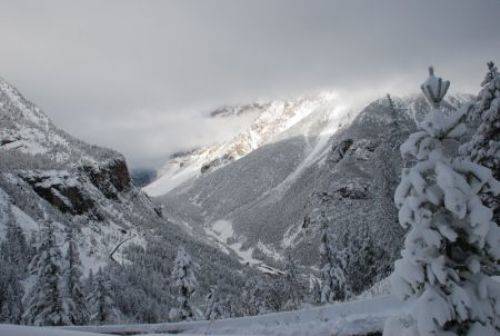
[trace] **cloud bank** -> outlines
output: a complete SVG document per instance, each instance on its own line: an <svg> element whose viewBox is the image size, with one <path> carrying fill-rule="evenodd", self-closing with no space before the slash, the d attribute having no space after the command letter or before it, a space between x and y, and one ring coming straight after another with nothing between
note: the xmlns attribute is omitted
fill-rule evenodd
<svg viewBox="0 0 500 336"><path fill-rule="evenodd" d="M241 124L228 125L205 119L206 112L220 105L286 97L324 88L333 88L350 92L375 91L393 87L398 91L415 90L424 78L428 64L434 64L439 73L451 80L454 91L476 92L485 70L485 62L500 56L499 21L500 2L495 0L389 1L280 0L130 1L21 1L0 2L0 75L14 84L45 111L58 125L89 142L118 149L126 155L133 165L156 165L170 152L229 137Z"/></svg>

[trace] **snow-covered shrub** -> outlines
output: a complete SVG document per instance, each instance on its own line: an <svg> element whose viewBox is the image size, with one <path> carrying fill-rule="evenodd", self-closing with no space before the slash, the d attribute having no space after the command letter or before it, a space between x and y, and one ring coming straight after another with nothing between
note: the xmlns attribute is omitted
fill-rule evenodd
<svg viewBox="0 0 500 336"><path fill-rule="evenodd" d="M410 320L399 318L388 320L384 334L391 335L407 333L413 335L479 335L498 334L500 326L500 284L491 278L491 272L499 273L498 260L500 256L500 229L492 220L492 210L482 204L479 194L484 188L500 193L500 183L494 179L490 169L454 155L452 150L456 147L456 140L465 132L464 117L470 107L466 106L450 116L440 112L439 104L450 84L434 76L431 70L429 79L421 86L430 103L435 106L419 125L419 130L411 135L401 147L401 154L415 160L414 167L403 169L401 182L395 193L395 201L399 211L399 221L402 226L410 229L406 237L402 258L396 262L394 275L391 280L394 292L402 299L414 298ZM404 320L409 323L396 323L396 319ZM401 331L395 331L399 326Z"/></svg>

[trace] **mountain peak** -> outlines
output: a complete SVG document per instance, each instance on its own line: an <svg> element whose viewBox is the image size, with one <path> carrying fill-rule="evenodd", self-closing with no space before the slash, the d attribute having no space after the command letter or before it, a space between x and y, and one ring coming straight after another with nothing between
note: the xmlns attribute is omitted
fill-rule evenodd
<svg viewBox="0 0 500 336"><path fill-rule="evenodd" d="M316 94L306 95L291 100L277 100L265 102L257 102L246 104L221 107L209 114L213 117L223 118L252 113L256 114L254 121L245 129L227 142L204 147L188 152L184 155L177 155L169 160L159 172L159 178L143 189L151 196L160 196L179 186L183 183L201 174L210 172L241 158L253 151L280 138L280 136L316 111L329 106L338 99L338 95L332 91L324 91Z"/></svg>
<svg viewBox="0 0 500 336"><path fill-rule="evenodd" d="M6 120L14 121L14 120L27 122L36 125L41 128L48 129L50 122L49 118L36 106L24 97L16 88L1 77L0 78L0 116L3 124Z"/></svg>

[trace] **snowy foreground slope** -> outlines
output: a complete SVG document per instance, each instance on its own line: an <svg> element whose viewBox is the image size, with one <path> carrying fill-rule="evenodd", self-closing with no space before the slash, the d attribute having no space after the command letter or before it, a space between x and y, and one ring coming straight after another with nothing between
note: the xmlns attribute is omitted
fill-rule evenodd
<svg viewBox="0 0 500 336"><path fill-rule="evenodd" d="M386 318L405 311L405 306L392 296L381 297L295 311L240 318L205 321L170 323L96 326L68 327L64 330L49 328L36 328L0 325L0 335L65 336L78 336L102 334L125 335L150 334L163 335L303 335L334 335L339 336L370 335L381 331Z"/></svg>

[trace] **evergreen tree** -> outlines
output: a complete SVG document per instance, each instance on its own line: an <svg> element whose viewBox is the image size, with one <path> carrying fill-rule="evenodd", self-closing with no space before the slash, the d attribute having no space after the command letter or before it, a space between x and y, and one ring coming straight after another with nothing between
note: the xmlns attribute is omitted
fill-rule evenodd
<svg viewBox="0 0 500 336"><path fill-rule="evenodd" d="M323 213L321 217L322 222L320 244L321 272L321 294L320 303L328 303L345 300L348 296L349 290L346 282L345 269L346 268L345 249L341 249L335 250L333 245L335 240L329 235L327 221Z"/></svg>
<svg viewBox="0 0 500 336"><path fill-rule="evenodd" d="M286 281L286 288L288 292L286 301L284 306L288 309L297 309L301 305L303 298L303 288L300 282L299 276L296 264L289 250L286 257L285 271Z"/></svg>
<svg viewBox="0 0 500 336"><path fill-rule="evenodd" d="M107 324L116 322L117 318L117 315L113 307L113 301L111 297L111 292L109 278L100 267L95 277L95 283L89 297L89 302L91 314L90 321L95 324Z"/></svg>
<svg viewBox="0 0 500 336"><path fill-rule="evenodd" d="M17 266L9 263L0 254L0 271L1 269L0 278L0 322L4 322L14 324L18 324L22 321L23 307L22 299L24 292Z"/></svg>
<svg viewBox="0 0 500 336"><path fill-rule="evenodd" d="M220 297L220 294L217 287L213 286L209 290L209 292L206 297L206 307L204 315L205 319L210 320L218 319L223 318L225 314L224 310L223 303Z"/></svg>
<svg viewBox="0 0 500 336"><path fill-rule="evenodd" d="M89 299L94 291L95 286L95 282L94 275L92 269L90 269L89 272L89 274L85 281L85 290L87 301L88 303L89 301Z"/></svg>
<svg viewBox="0 0 500 336"><path fill-rule="evenodd" d="M482 88L486 86L495 80L495 77L498 76L498 69L494 63L495 62L491 61L487 63L488 70L482 83L481 84Z"/></svg>
<svg viewBox="0 0 500 336"><path fill-rule="evenodd" d="M18 225L11 221L7 221L6 234L4 241L0 245L0 253L7 263L12 265L16 265L17 271L23 274L26 270L27 266L29 262L29 251L27 242L24 234L22 229Z"/></svg>
<svg viewBox="0 0 500 336"><path fill-rule="evenodd" d="M316 279L312 279L310 282L309 301L310 303L315 304L320 304L321 302L321 286L320 282Z"/></svg>
<svg viewBox="0 0 500 336"><path fill-rule="evenodd" d="M25 236L21 228L13 222L7 221L6 234L5 238L0 244L0 321L15 324L20 324L24 308L22 301L24 294L24 290L21 281L25 275L28 263L26 247L27 247Z"/></svg>
<svg viewBox="0 0 500 336"><path fill-rule="evenodd" d="M269 312L269 308L266 299L266 289L264 284L261 278L257 277L251 277L246 281L242 291L241 300L242 307L241 308L243 316L253 316Z"/></svg>
<svg viewBox="0 0 500 336"><path fill-rule="evenodd" d="M402 154L412 157L416 162L412 168L402 170L402 180L395 193L396 205L399 209L399 218L401 226L411 228L406 238L402 258L396 262L395 272L391 280L394 292L403 299L414 298L410 319L403 324L397 319L388 319L384 335L400 335L411 330L412 335L497 335L500 327L500 317L498 307L500 300L500 284L483 271L488 268L494 268L498 274L498 260L500 256L500 228L492 222L492 210L483 205L478 195L481 189L487 186L498 193L500 187L489 169L464 159L450 157L456 147L456 140L466 131L462 121L467 110L466 106L453 115L446 115L438 108L450 84L435 77L431 68L429 79L421 86L433 109L419 125L419 131L411 135L401 147Z"/></svg>
<svg viewBox="0 0 500 336"><path fill-rule="evenodd" d="M57 326L71 324L63 308L62 291L59 283L61 278L61 269L60 265L62 260L61 252L57 244L53 224L47 221L43 230L43 238L38 251L39 255L37 259L35 283L28 298L27 309L22 317L26 323L40 326L43 325Z"/></svg>
<svg viewBox="0 0 500 336"><path fill-rule="evenodd" d="M23 311L22 296L24 293L24 291L18 277L12 275L11 271L11 281L7 285L5 292L6 293L5 300L0 308L0 319L1 321L13 324L20 324L22 320Z"/></svg>
<svg viewBox="0 0 500 336"><path fill-rule="evenodd" d="M359 294L365 288L372 285L379 280L381 280L380 276L387 276L384 274L379 274L381 268L378 263L385 259L383 253L382 249L375 245L370 230L366 225L363 225L354 233L345 234L342 244L344 247L342 251L336 252L340 263L343 267L344 273L346 283L344 287L344 299L350 298L354 294Z"/></svg>
<svg viewBox="0 0 500 336"><path fill-rule="evenodd" d="M193 312L190 300L198 285L194 272L197 266L192 260L189 254L185 250L182 246L178 249L178 253L174 262L174 266L171 275L171 290L176 293L177 296L178 308L172 308L169 315L172 320L184 320L193 318Z"/></svg>
<svg viewBox="0 0 500 336"><path fill-rule="evenodd" d="M65 256L65 268L63 276L65 293L64 301L67 314L72 324L79 325L86 324L89 320L89 313L81 281L82 273L81 269L82 267L78 247L74 239L73 230L69 228L66 239L67 247L67 252Z"/></svg>
<svg viewBox="0 0 500 336"><path fill-rule="evenodd" d="M482 88L478 96L477 102L472 110L472 119L480 122L470 141L460 147L460 153L475 163L482 165L491 169L496 180L500 180L500 74L493 62L488 62L488 71L482 84ZM494 211L495 222L500 223L500 196L495 194L490 188L484 188L480 191L480 195L483 202Z"/></svg>

